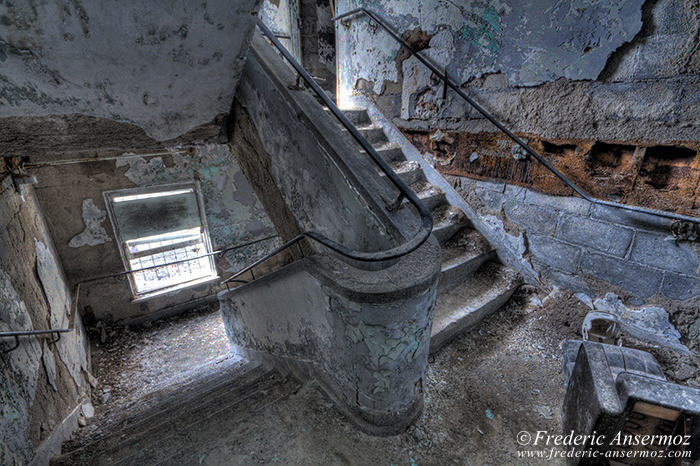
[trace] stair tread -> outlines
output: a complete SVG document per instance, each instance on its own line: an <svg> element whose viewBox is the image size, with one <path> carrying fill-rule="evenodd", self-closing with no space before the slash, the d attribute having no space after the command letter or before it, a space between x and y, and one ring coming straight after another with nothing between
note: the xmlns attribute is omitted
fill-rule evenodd
<svg viewBox="0 0 700 466"><path fill-rule="evenodd" d="M468 224L465 214L460 209L449 204L445 204L434 209L432 213L433 215L434 226L433 231L448 226L450 226L461 224Z"/></svg>
<svg viewBox="0 0 700 466"><path fill-rule="evenodd" d="M395 143L391 142L384 142L380 144L374 144L372 145L374 149L378 152L382 151L397 150L401 150L401 147ZM361 149L361 152L365 153L364 149Z"/></svg>
<svg viewBox="0 0 700 466"><path fill-rule="evenodd" d="M162 463L175 464L192 464L191 457L193 450L192 446L197 445L196 451L200 453L217 444L218 440L214 434L240 424L244 420L248 418L275 401L288 396L300 387L300 383L290 377L284 377L275 373L268 376L271 380L267 387L252 394L238 403L223 407L215 412L203 415L188 425L168 435L163 436L149 448L133 450L130 455L119 460L117 464L158 464Z"/></svg>
<svg viewBox="0 0 700 466"><path fill-rule="evenodd" d="M443 259L442 268L443 271L450 269L483 254L493 251L494 249L486 239L486 238L477 231L470 227L464 227L459 231L443 245L442 252Z"/></svg>
<svg viewBox="0 0 700 466"><path fill-rule="evenodd" d="M442 337L448 339L460 332L466 331L496 309L487 309L490 303L498 303L498 307L509 298L512 293L521 283L520 277L510 268L495 262L489 262L452 290L438 297L436 301L431 335L431 339ZM433 351L433 344L431 340L431 351Z"/></svg>

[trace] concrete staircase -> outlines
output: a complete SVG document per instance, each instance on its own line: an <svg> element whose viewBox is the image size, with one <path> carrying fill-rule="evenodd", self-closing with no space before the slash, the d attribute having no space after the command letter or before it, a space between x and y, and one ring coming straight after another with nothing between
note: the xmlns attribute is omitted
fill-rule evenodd
<svg viewBox="0 0 700 466"><path fill-rule="evenodd" d="M52 459L51 465L94 464L126 465L135 464L193 464L217 441L216 430L235 424L240 424L268 404L299 389L300 382L259 365L248 363L245 367L231 366L222 370L211 369L168 393L156 393L148 400L135 400L121 419L79 444L66 444L62 455ZM409 185L432 212L434 221L433 233L441 245L443 258L431 334L430 352L435 352L457 335L470 329L503 305L522 282L517 273L499 262L494 249L484 237L476 231L460 209L448 203L445 193L427 181L420 163L408 160L400 147L390 143L382 128L373 123L365 110L346 110L346 115L404 181ZM257 279L266 273L257 273Z"/></svg>
<svg viewBox="0 0 700 466"><path fill-rule="evenodd" d="M400 147L390 142L380 125L373 123L366 111L361 109L350 109L343 112L373 146L378 153L414 191L432 212L434 221L433 233L443 248L443 260L431 336L431 352L437 351L455 336L472 328L484 318L501 307L523 282L517 273L499 262L495 251L486 239L472 227L470 222L460 209L449 204L443 191L426 181L426 177L419 163L408 160Z"/></svg>

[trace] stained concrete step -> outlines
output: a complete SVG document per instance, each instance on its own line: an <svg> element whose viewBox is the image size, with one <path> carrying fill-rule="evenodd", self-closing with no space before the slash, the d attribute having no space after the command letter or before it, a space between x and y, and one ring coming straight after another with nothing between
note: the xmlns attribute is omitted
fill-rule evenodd
<svg viewBox="0 0 700 466"><path fill-rule="evenodd" d="M406 158L403 152L399 146L393 143L388 143L381 145L374 145L373 147L382 158L388 163L402 161L406 161ZM365 151L361 149L361 153L366 155Z"/></svg>
<svg viewBox="0 0 700 466"><path fill-rule="evenodd" d="M470 227L464 227L443 245L443 259L440 278L438 284L438 293L445 293L453 289L462 283L486 262L498 259L495 250L481 234Z"/></svg>
<svg viewBox="0 0 700 466"><path fill-rule="evenodd" d="M94 439L82 448L67 452L51 460L51 465L92 464L113 463L121 458L130 455L130 449L139 449L156 442L169 432L186 424L188 419L201 417L201 413L224 405L228 405L246 397L248 393L259 389L261 380L268 379L272 371L262 366L249 364L238 368L238 372L222 371L211 378L205 378L190 386L178 387L175 396L168 397L164 396L160 403L150 409L143 411L136 410L126 421L120 422L110 428L108 435Z"/></svg>
<svg viewBox="0 0 700 466"><path fill-rule="evenodd" d="M425 175L420 166L417 162L407 162L401 161L391 163L390 166L403 181L403 182L409 186L417 182L425 179ZM380 171L380 177L387 177L384 173Z"/></svg>
<svg viewBox="0 0 700 466"><path fill-rule="evenodd" d="M431 335L430 352L433 353L441 348L454 337L471 329L489 315L503 306L513 293L522 283L521 279L515 271L495 262L488 262L471 275L461 284L449 292L439 295L436 302Z"/></svg>
<svg viewBox="0 0 700 466"><path fill-rule="evenodd" d="M218 432L230 430L231 426L236 426L256 415L270 404L289 396L299 390L302 384L289 376L282 376L272 372L263 379L257 390L247 393L245 397L236 397L234 402L226 405L212 406L206 411L202 410L195 417L190 417L184 426L166 435L160 434L158 441L145 448L139 446L129 451L129 455L115 463L121 465L170 464L176 465L200 463L207 451L221 448Z"/></svg>
<svg viewBox="0 0 700 466"><path fill-rule="evenodd" d="M343 114L347 117L350 122L357 126L365 125L371 123L370 117L365 109L342 109ZM331 113L329 109L325 108L328 113Z"/></svg>
<svg viewBox="0 0 700 466"><path fill-rule="evenodd" d="M434 224L432 232L441 245L442 245L463 227L469 225L470 223L466 216L459 208L449 205L443 205L433 210L433 220Z"/></svg>

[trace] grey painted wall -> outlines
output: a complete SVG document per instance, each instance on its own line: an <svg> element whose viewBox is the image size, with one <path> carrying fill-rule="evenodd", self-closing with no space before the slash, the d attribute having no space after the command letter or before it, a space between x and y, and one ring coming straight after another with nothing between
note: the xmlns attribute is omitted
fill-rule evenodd
<svg viewBox="0 0 700 466"><path fill-rule="evenodd" d="M142 186L153 186L185 181L199 180L212 244L215 250L274 235L275 231L256 196L226 145L212 143L197 146L193 149L166 155L124 158L45 167L33 170L39 181L36 190L43 211L51 228L58 252L70 282L116 273L124 269L110 220L107 215L103 192L112 190ZM125 280L111 279L87 285L81 297L81 310L89 305L98 319L125 319L138 317L157 316L158 311L211 294L217 290L216 286L200 286L138 304L133 303L128 284ZM216 263L222 270L238 270L276 245L277 239L229 253Z"/></svg>
<svg viewBox="0 0 700 466"><path fill-rule="evenodd" d="M262 147L258 156L266 171L271 175L289 210L303 231L315 231L345 246L361 251L375 251L389 248L399 240L382 222L386 210L378 207L377 197L382 191L376 185L382 182L373 167L358 159L358 150L307 90L292 90L296 77L260 34L256 33L236 96L237 101L249 115L260 139ZM362 171L352 174L348 168L350 164ZM353 175L363 179L364 185L351 179Z"/></svg>
<svg viewBox="0 0 700 466"><path fill-rule="evenodd" d="M243 65L260 0L189 2L182 0L164 3L141 0L131 0L127 2L31 0L19 2L4 2L0 7L0 117L79 113L132 123L141 127L152 137L160 140L172 138L228 112Z"/></svg>
<svg viewBox="0 0 700 466"><path fill-rule="evenodd" d="M418 3L401 0L370 0L359 2L340 0L338 10L342 13L359 4L378 12L402 33L419 28L425 35L412 33L414 45L427 47L422 53L443 69L478 102L516 131L532 132L541 136L663 141L697 139L700 124L699 95L696 90L700 87L700 5L692 0L642 0L596 3L581 1L556 2L472 1L458 4L441 0L424 0ZM413 128L441 127L469 131L493 131L493 127L451 91L446 91L415 58L409 58L384 31L371 26L367 18L360 16L337 28L340 96L341 105L352 105L352 94L362 93L370 96L400 127Z"/></svg>
<svg viewBox="0 0 700 466"><path fill-rule="evenodd" d="M74 331L63 335L58 343L49 345L43 337L21 338L19 348L9 353L0 353L0 402L2 413L0 417L0 464L27 464L51 435L89 394L86 372L90 370L87 342L79 315L70 319L71 293L45 222L31 186L16 191L10 176L0 182L0 331L39 330L75 327ZM70 435L77 426L77 418L72 418L61 431ZM0 345L4 350L15 342L11 339L2 339ZM58 438L58 445L66 438Z"/></svg>

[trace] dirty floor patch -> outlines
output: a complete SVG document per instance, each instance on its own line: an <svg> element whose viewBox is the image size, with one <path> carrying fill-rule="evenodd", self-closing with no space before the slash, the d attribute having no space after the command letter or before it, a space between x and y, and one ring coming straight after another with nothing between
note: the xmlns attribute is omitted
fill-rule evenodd
<svg viewBox="0 0 700 466"><path fill-rule="evenodd" d="M135 326L112 326L89 329L91 341L92 367L97 383L93 388L92 401L95 407L95 416L85 428L79 430L75 439L66 446L72 449L80 445L85 438L92 437L122 419L126 413L133 414L135 404L142 403L151 395L179 385L196 376L198 370L204 366L219 363L229 364L241 358L229 351L228 340L218 308L218 302L210 306L198 308L176 317Z"/></svg>

